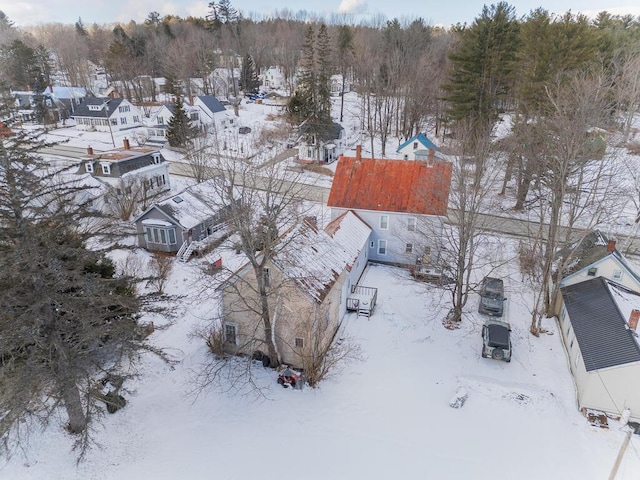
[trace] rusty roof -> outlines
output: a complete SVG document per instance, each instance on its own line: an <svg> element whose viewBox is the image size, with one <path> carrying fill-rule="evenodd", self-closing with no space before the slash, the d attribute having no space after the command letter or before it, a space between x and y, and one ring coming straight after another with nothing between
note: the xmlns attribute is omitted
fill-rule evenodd
<svg viewBox="0 0 640 480"><path fill-rule="evenodd" d="M337 166L327 204L332 207L445 216L447 211L448 198L452 172L452 164L446 161L392 160L347 157L341 156Z"/></svg>

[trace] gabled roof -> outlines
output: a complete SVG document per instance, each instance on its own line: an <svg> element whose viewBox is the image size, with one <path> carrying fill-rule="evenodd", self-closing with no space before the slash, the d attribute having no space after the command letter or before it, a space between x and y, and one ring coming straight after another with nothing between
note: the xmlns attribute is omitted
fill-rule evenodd
<svg viewBox="0 0 640 480"><path fill-rule="evenodd" d="M345 250L351 257L351 262L349 268L359 255L361 250L365 248L370 236L372 229L352 211L347 211L329 223L325 229L326 233L345 249Z"/></svg>
<svg viewBox="0 0 640 480"><path fill-rule="evenodd" d="M226 111L226 108L212 95L202 95L197 97L202 103L211 113L215 113L219 112Z"/></svg>
<svg viewBox="0 0 640 480"><path fill-rule="evenodd" d="M329 292L343 271L349 267L354 258L354 252L351 247L349 251L327 233L304 221L284 235L281 240L283 247L272 259L272 263L287 277L295 281L302 290L317 302L322 302Z"/></svg>
<svg viewBox="0 0 640 480"><path fill-rule="evenodd" d="M627 321L633 308L640 309L640 295L616 283L601 277L596 278L561 288L563 298L575 336L580 348L586 370L591 371L640 361L640 347L632 332L626 328Z"/></svg>
<svg viewBox="0 0 640 480"><path fill-rule="evenodd" d="M338 122L332 122L327 124L319 131L315 132L316 136L318 137L319 141L324 142L336 140L340 138L341 133L344 129ZM309 131L312 130L312 126L308 122L306 119L299 127L299 133L301 138L308 134Z"/></svg>
<svg viewBox="0 0 640 480"><path fill-rule="evenodd" d="M109 98L85 97L76 108L73 117L92 117L96 118L101 117L111 117L123 100L122 98ZM90 110L90 106L101 106L105 105L107 109L107 113L105 113L104 107L97 110Z"/></svg>
<svg viewBox="0 0 640 480"><path fill-rule="evenodd" d="M368 210L445 216L447 212L448 199L452 170L452 163L437 160L430 163L411 160L383 160L368 158L343 157L339 159L327 204L331 207L359 210Z"/></svg>
<svg viewBox="0 0 640 480"><path fill-rule="evenodd" d="M562 278L567 277L608 257L613 257L640 285L640 275L636 270L620 252L614 247L612 251L609 250L609 239L600 231L596 229L590 232L580 240L569 245L562 250L557 256L561 258L571 256L570 262L562 273Z"/></svg>
<svg viewBox="0 0 640 480"><path fill-rule="evenodd" d="M87 93L86 89L82 87L53 86L46 88L42 93L44 94L49 93L53 94L56 98L61 99L71 99L78 100L82 98L86 97Z"/></svg>
<svg viewBox="0 0 640 480"><path fill-rule="evenodd" d="M152 206L136 218L134 222L138 221L150 211L157 208L185 229L190 229L200 224L218 213L219 208L211 197L215 196L214 180L210 180L187 188L170 198Z"/></svg>
<svg viewBox="0 0 640 480"><path fill-rule="evenodd" d="M438 150L438 147L423 134L423 133L419 133L412 137L402 144L397 148L396 153L401 152L399 151L416 141L424 147L422 148L427 150L431 149Z"/></svg>

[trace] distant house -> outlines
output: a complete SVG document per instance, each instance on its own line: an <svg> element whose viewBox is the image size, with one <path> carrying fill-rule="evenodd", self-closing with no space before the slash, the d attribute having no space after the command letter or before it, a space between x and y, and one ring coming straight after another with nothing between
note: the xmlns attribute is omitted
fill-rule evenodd
<svg viewBox="0 0 640 480"><path fill-rule="evenodd" d="M88 147L86 155L82 158L78 173L88 173L106 184L110 185L116 189L131 188L131 183L138 178L147 193L158 193L170 189L170 181L167 162L158 149L147 147L131 147L128 139L124 139L123 147L95 154L92 148Z"/></svg>
<svg viewBox="0 0 640 480"><path fill-rule="evenodd" d="M347 80L345 80L343 85L343 77L341 74L331 75L330 82L330 94L333 96L339 96L345 93L349 93L351 88L351 83Z"/></svg>
<svg viewBox="0 0 640 480"><path fill-rule="evenodd" d="M434 156L434 151L436 157L443 158L438 152L438 147L422 133L419 133L406 141L399 146L396 151L398 158L406 160L427 160L430 156Z"/></svg>
<svg viewBox="0 0 640 480"><path fill-rule="evenodd" d="M286 86L285 77L280 68L278 67L270 67L262 73L259 76L263 89L268 90L283 90Z"/></svg>
<svg viewBox="0 0 640 480"><path fill-rule="evenodd" d="M142 124L143 113L135 106L125 99L119 98L105 98L87 97L78 105L73 115L78 130L95 130L103 132L127 130L141 126Z"/></svg>
<svg viewBox="0 0 640 480"><path fill-rule="evenodd" d="M338 123L334 122L329 125L321 132L313 132L309 124L305 121L299 126L299 149L298 158L303 161L308 161L326 163L331 163L338 159L339 155L344 152L345 142L345 132L343 127Z"/></svg>
<svg viewBox="0 0 640 480"><path fill-rule="evenodd" d="M432 162L374 159L361 157L361 150L358 145L355 157L340 156L327 203L333 219L350 210L354 212L373 230L369 242L369 261L403 265L414 265L419 257L424 263L436 263L439 250L443 223L446 217L452 170L451 162L436 160Z"/></svg>
<svg viewBox="0 0 640 480"><path fill-rule="evenodd" d="M184 102L184 109L187 116L190 120L190 125L202 131L205 131L213 128L218 129L222 129L234 125L234 116L214 97L210 95L198 96ZM174 115L175 103L166 103L148 120L147 129L150 135L150 140L162 141L166 141L166 133L170 122Z"/></svg>
<svg viewBox="0 0 640 480"><path fill-rule="evenodd" d="M559 318L559 324L577 391L578 403L580 410L593 409L614 416L621 416L625 410L630 410L630 419L640 422L640 349L637 330L640 317L640 294L602 276L561 287L563 303Z"/></svg>
<svg viewBox="0 0 640 480"><path fill-rule="evenodd" d="M86 89L82 87L71 87L50 85L42 93L42 94L51 98L51 106L61 106L60 118L64 119L68 118L74 114L77 107L87 95Z"/></svg>
<svg viewBox="0 0 640 480"><path fill-rule="evenodd" d="M344 314L349 285L360 274L366 263L363 256L370 231L369 227L355 215L350 213L336 220L327 231L317 229L315 222L306 220L282 236L279 243L282 247L262 273L268 288L277 284L279 290L271 298L272 318L276 318L274 336L281 362L296 367L304 367L304 359L314 349L325 346L333 341ZM223 330L226 350L231 353L241 353L251 355L258 351L265 355L268 351L257 306L258 302L255 274L251 266L247 264L238 271L227 284L222 286Z"/></svg>
<svg viewBox="0 0 640 480"><path fill-rule="evenodd" d="M179 254L182 259L187 260L199 242L215 239L219 239L226 229L227 209L214 206L220 202L212 201L215 190L208 181L190 187L162 202L153 205L137 217L134 221L138 235L138 245L142 248L152 251L161 251Z"/></svg>

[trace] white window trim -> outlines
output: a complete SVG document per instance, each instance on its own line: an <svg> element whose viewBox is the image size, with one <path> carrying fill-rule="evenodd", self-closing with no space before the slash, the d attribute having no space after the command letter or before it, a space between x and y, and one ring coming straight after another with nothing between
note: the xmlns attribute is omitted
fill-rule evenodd
<svg viewBox="0 0 640 480"><path fill-rule="evenodd" d="M93 173L94 172L93 165L91 162L87 162L86 164L85 162L85 168L86 172L91 173Z"/></svg>
<svg viewBox="0 0 640 480"><path fill-rule="evenodd" d="M379 224L381 230L388 230L389 228L389 221L390 223L389 215L381 215ZM386 217L386 226L383 226L383 219L385 219Z"/></svg>
<svg viewBox="0 0 640 480"><path fill-rule="evenodd" d="M415 217L408 217L407 222L407 230L410 231L416 231L417 227L417 218Z"/></svg>
<svg viewBox="0 0 640 480"><path fill-rule="evenodd" d="M102 169L102 173L106 175L110 175L111 174L110 165L105 163L104 163L102 164L101 165Z"/></svg>
<svg viewBox="0 0 640 480"><path fill-rule="evenodd" d="M387 255L388 248L387 247L387 240L383 239L379 239L378 242L378 247L377 251L378 255L385 256ZM383 246L384 250L383 254L381 251L381 250Z"/></svg>

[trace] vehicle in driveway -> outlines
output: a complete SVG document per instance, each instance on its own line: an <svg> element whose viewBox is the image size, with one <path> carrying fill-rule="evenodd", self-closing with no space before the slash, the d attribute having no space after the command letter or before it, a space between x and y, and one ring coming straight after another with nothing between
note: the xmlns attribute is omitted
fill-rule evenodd
<svg viewBox="0 0 640 480"><path fill-rule="evenodd" d="M506 299L504 296L504 285L502 279L491 277L485 277L480 284L480 300L478 308L479 313L480 313L492 316L502 317L504 310L504 303Z"/></svg>
<svg viewBox="0 0 640 480"><path fill-rule="evenodd" d="M486 321L482 328L482 337L483 341L482 350L482 357L487 358L492 358L496 360L502 360L507 362L511 362L512 350L512 345L510 337L511 329L509 323L493 319Z"/></svg>

